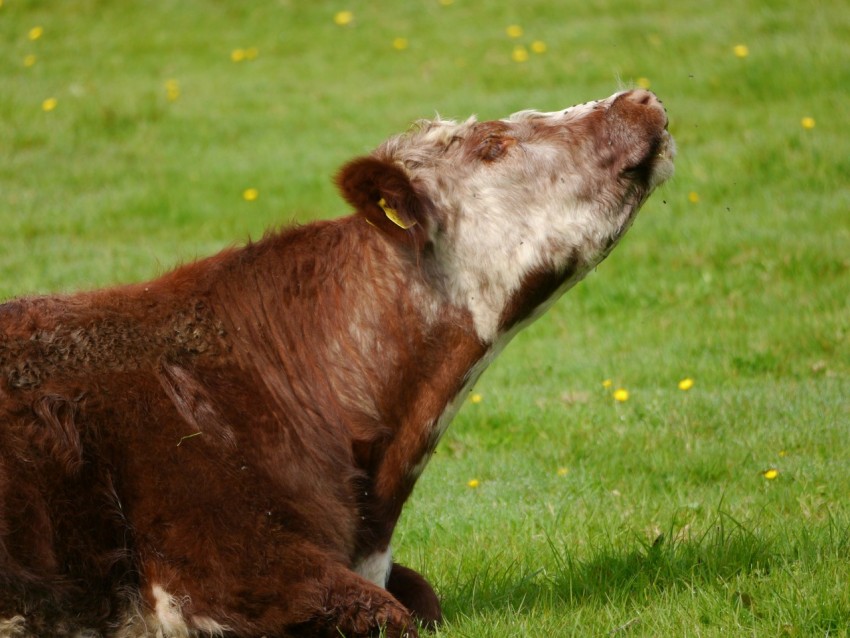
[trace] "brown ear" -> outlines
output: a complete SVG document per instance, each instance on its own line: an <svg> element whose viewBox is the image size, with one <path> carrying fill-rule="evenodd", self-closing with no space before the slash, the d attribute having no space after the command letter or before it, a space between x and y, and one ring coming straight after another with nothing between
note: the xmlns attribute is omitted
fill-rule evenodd
<svg viewBox="0 0 850 638"><path fill-rule="evenodd" d="M368 156L355 159L343 166L336 178L336 182L343 196L367 221L394 240L418 249L422 247L427 239L427 200L416 192L405 172L399 167L385 160Z"/></svg>

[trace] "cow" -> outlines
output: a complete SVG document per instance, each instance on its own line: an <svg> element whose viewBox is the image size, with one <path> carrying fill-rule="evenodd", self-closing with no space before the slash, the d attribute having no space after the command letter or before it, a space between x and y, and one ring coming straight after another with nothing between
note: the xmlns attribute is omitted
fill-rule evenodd
<svg viewBox="0 0 850 638"><path fill-rule="evenodd" d="M261 239L179 267L152 281L71 294L23 297L0 304L0 636L140 637L417 636L420 629L441 621L440 599L422 575L393 561L390 543L400 512L441 437L480 374L511 338L606 257L631 224L644 200L672 174L675 150L665 109L653 92L632 90L555 112L523 111L501 120L423 121L342 167L335 180L353 215L270 232Z"/></svg>

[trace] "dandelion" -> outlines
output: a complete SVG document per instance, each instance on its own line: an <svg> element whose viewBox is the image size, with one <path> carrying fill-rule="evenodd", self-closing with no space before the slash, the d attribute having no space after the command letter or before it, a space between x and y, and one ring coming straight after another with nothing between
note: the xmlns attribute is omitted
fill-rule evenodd
<svg viewBox="0 0 850 638"><path fill-rule="evenodd" d="M787 456L787 452L786 450L782 450L777 454L782 458L783 458Z"/></svg>
<svg viewBox="0 0 850 638"><path fill-rule="evenodd" d="M37 59L35 55L31 54L30 54L24 57L23 64L26 67L31 67L36 64Z"/></svg>
<svg viewBox="0 0 850 638"><path fill-rule="evenodd" d="M467 484L468 487L473 489L479 487L480 483L478 479L473 478L468 481Z"/></svg>
<svg viewBox="0 0 850 638"><path fill-rule="evenodd" d="M401 51L407 49L409 45L408 39L402 37L398 37L393 40L392 46L395 50Z"/></svg>
<svg viewBox="0 0 850 638"><path fill-rule="evenodd" d="M698 193L694 191L690 191L688 195L688 201L695 204L699 202L700 201L700 197Z"/></svg>
<svg viewBox="0 0 850 638"><path fill-rule="evenodd" d="M683 391L687 391L691 389L694 385L694 380L690 378L686 378L681 380L678 384L678 388Z"/></svg>
<svg viewBox="0 0 850 638"><path fill-rule="evenodd" d="M506 28L506 33L510 38L515 39L522 37L524 32L522 27L518 25L511 25Z"/></svg>
<svg viewBox="0 0 850 638"><path fill-rule="evenodd" d="M625 389L621 388L616 390L613 394L613 398L619 402L626 402L629 398L629 392Z"/></svg>
<svg viewBox="0 0 850 638"><path fill-rule="evenodd" d="M478 404L482 402L483 398L481 394L475 393L470 396L470 402L474 404Z"/></svg>
<svg viewBox="0 0 850 638"><path fill-rule="evenodd" d="M242 194L243 200L247 202L252 202L258 200L259 193L256 188L251 187L244 190Z"/></svg>
<svg viewBox="0 0 850 638"><path fill-rule="evenodd" d="M230 55L231 60L236 63L244 61L246 57L246 53L244 49L238 48L232 51Z"/></svg>
<svg viewBox="0 0 850 638"><path fill-rule="evenodd" d="M542 40L536 40L531 43L530 47L532 51L536 54L544 54L547 50L547 45Z"/></svg>
<svg viewBox="0 0 850 638"><path fill-rule="evenodd" d="M733 51L735 56L742 59L747 57L749 54L749 50L747 46L743 44L738 44L733 47Z"/></svg>
<svg viewBox="0 0 850 638"><path fill-rule="evenodd" d="M605 379L602 383L603 388L609 389L608 388L612 387L613 383L614 382L610 379Z"/></svg>
<svg viewBox="0 0 850 638"><path fill-rule="evenodd" d="M54 110L57 106L58 102L56 98L51 97L46 99L42 103L42 109L46 112L50 112Z"/></svg>
<svg viewBox="0 0 850 638"><path fill-rule="evenodd" d="M763 477L768 480L772 480L776 479L779 475L779 471L775 468L771 468L762 472Z"/></svg>
<svg viewBox="0 0 850 638"><path fill-rule="evenodd" d="M525 47L521 45L517 45L514 49L512 53L512 59L516 62L521 63L527 61L529 57L529 53Z"/></svg>
<svg viewBox="0 0 850 638"><path fill-rule="evenodd" d="M42 37L44 30L42 26L37 26L30 29L28 33L28 37L32 42Z"/></svg>
<svg viewBox="0 0 850 638"><path fill-rule="evenodd" d="M802 127L808 130L813 129L816 124L814 118L808 116L802 118L801 123Z"/></svg>
<svg viewBox="0 0 850 638"><path fill-rule="evenodd" d="M166 96L169 101L176 101L180 96L180 87L178 81L174 79L170 79L165 82Z"/></svg>
<svg viewBox="0 0 850 638"><path fill-rule="evenodd" d="M339 26L347 26L353 22L354 16L351 11L346 10L344 11L340 11L335 14L334 19L335 24Z"/></svg>
<svg viewBox="0 0 850 638"><path fill-rule="evenodd" d="M649 89L651 85L651 83L649 79L645 77L639 77L636 81L637 85L641 88L645 89Z"/></svg>
<svg viewBox="0 0 850 638"><path fill-rule="evenodd" d="M569 471L568 468L564 467L559 467L557 470L557 475L561 477L563 477L567 475Z"/></svg>

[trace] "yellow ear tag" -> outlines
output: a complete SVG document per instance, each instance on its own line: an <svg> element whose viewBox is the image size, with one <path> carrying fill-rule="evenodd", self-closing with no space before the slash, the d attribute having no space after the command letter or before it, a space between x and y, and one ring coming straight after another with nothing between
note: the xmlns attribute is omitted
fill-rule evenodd
<svg viewBox="0 0 850 638"><path fill-rule="evenodd" d="M415 225L418 222L414 221L411 223L405 223L401 218L396 210L388 206L385 199L381 198L378 203L384 212L387 218L402 229L408 229Z"/></svg>

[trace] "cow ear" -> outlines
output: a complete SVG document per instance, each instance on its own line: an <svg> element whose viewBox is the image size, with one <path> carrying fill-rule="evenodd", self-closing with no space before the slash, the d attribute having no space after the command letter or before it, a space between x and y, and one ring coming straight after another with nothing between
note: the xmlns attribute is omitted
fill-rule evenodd
<svg viewBox="0 0 850 638"><path fill-rule="evenodd" d="M399 166L385 160L368 156L355 159L344 166L337 175L336 182L343 196L357 211L367 221L395 241L418 249L425 245L428 236L426 211L428 207L426 199L416 192L407 175Z"/></svg>

